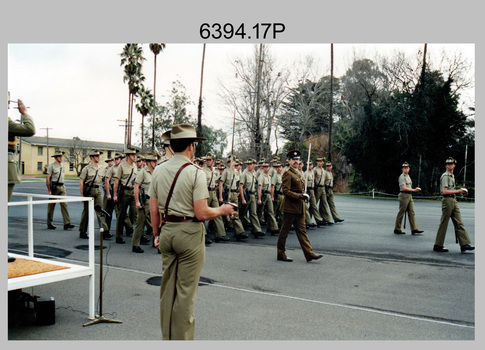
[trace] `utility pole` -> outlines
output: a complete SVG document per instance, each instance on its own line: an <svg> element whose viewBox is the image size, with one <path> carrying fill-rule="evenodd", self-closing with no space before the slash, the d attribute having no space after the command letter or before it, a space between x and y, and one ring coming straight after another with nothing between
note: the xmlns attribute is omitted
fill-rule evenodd
<svg viewBox="0 0 485 350"><path fill-rule="evenodd" d="M47 128L41 128L39 129L44 129L46 130L47 146L47 160L46 165L49 165L49 130L54 128L45 127Z"/></svg>
<svg viewBox="0 0 485 350"><path fill-rule="evenodd" d="M331 43L331 66L330 87L330 98L329 119L329 131L328 152L328 161L331 161L332 147L332 135L333 113L333 78L334 64L333 43Z"/></svg>
<svg viewBox="0 0 485 350"><path fill-rule="evenodd" d="M202 101L203 81L204 66L205 60L205 51L206 45L204 42L203 47L201 71L200 90L198 108L198 119L197 130L198 136L202 136ZM197 151L198 155L202 155L200 153L201 148L201 144L199 143L197 147Z"/></svg>
<svg viewBox="0 0 485 350"><path fill-rule="evenodd" d="M128 135L128 120L126 119L122 120L117 120L125 123L122 125L118 125L125 128L124 143L124 151L125 153L127 149Z"/></svg>

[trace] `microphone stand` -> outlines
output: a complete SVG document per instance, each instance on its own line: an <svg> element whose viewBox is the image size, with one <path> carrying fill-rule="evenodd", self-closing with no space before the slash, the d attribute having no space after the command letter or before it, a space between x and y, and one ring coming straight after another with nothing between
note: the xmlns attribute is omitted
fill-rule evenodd
<svg viewBox="0 0 485 350"><path fill-rule="evenodd" d="M102 306L103 304L103 238L104 230L101 226L100 233L100 279L99 283L100 287L99 306L99 314L94 320L87 323L82 326L84 327L100 323L122 323L122 321L109 319L103 316ZM102 209L94 207L98 212ZM102 216L106 216L102 211L101 213Z"/></svg>

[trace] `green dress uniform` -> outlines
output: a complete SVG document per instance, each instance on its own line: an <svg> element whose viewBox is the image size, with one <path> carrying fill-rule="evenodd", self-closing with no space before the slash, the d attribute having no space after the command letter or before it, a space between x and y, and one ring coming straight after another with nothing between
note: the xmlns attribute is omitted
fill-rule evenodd
<svg viewBox="0 0 485 350"><path fill-rule="evenodd" d="M398 181L399 185L400 192L398 196L399 202L399 208L398 213L396 219L394 231L397 232L401 231L401 224L406 211L412 231L418 231L418 226L415 217L414 203L413 200L412 193L402 189L402 185L409 189L412 189L412 181L409 175L402 173L399 177Z"/></svg>
<svg viewBox="0 0 485 350"><path fill-rule="evenodd" d="M328 211L327 204L325 186L326 171L318 166L313 169L314 181L314 186L315 198L317 204L318 202L318 207L319 213L321 217L323 222L330 222L330 216Z"/></svg>
<svg viewBox="0 0 485 350"><path fill-rule="evenodd" d="M335 222L339 222L341 221L335 206L333 190L334 182L333 175L331 171L326 170L325 173L326 173L324 185L325 185L326 200L328 207L328 209L331 215ZM325 220L328 221L330 220Z"/></svg>
<svg viewBox="0 0 485 350"><path fill-rule="evenodd" d="M47 174L50 176L51 192L52 195L57 195L66 196L66 191L64 183L64 176L65 172L63 163L60 165L56 162L50 164L47 168ZM70 216L68 211L68 207L66 202L61 202L60 204L63 221L65 226L70 225ZM54 211L56 203L49 203L47 210L47 225L49 226L53 225L53 221Z"/></svg>
<svg viewBox="0 0 485 350"><path fill-rule="evenodd" d="M282 206L283 216L283 223L278 237L277 246L277 260L292 261L286 257L286 251L285 247L288 234L292 225L294 225L297 237L307 262L320 257L315 255L306 233L305 214L305 206L304 199L300 197L304 191L304 181L297 169L290 166L288 170L282 175L282 186L284 197Z"/></svg>
<svg viewBox="0 0 485 350"><path fill-rule="evenodd" d="M455 234L457 242L459 243L461 247L471 243L470 239L462 221L461 214L456 197L453 193L449 195L443 195L442 204L442 213L440 222L435 241L435 246L443 247L450 217L454 225ZM455 180L454 175L447 170L446 172L442 174L440 181L441 189L446 188L449 190L455 190Z"/></svg>
<svg viewBox="0 0 485 350"><path fill-rule="evenodd" d="M203 169L206 175L207 183L207 187L209 195L207 202L209 207L215 208L219 208L219 202L218 198L216 194L216 186L219 176L219 171L215 168L210 169L208 166L204 166ZM226 235L224 224L222 217L218 217L213 220L216 228L216 232L215 235L216 239L221 237L225 237Z"/></svg>
<svg viewBox="0 0 485 350"><path fill-rule="evenodd" d="M94 198L94 205L102 206L102 199L101 192L99 186L100 183L105 174L104 173L104 168L97 164L95 167L91 161L90 163L83 168L80 175L80 179L83 180L84 196L88 196ZM88 220L89 217L88 202L83 202L83 211L81 216L80 227L79 225L80 234L82 238L87 238ZM99 211L96 211L97 218L99 227L104 229L105 226L103 217Z"/></svg>
<svg viewBox="0 0 485 350"><path fill-rule="evenodd" d="M278 233L278 224L275 218L273 203L271 199L271 193L270 189L271 183L271 179L269 175L262 172L258 179L258 187L261 186L261 195L260 199L262 203L264 210L267 226L267 232L272 233L270 234Z"/></svg>
<svg viewBox="0 0 485 350"><path fill-rule="evenodd" d="M23 114L21 123L16 122L12 120L8 116L8 201L10 201L12 196L13 191L15 184L21 183L21 176L19 168L18 168L16 152L17 144L17 136L33 136L35 133L35 127L32 118L27 114Z"/></svg>
<svg viewBox="0 0 485 350"><path fill-rule="evenodd" d="M170 201L165 224L161 228L159 248L162 255L163 271L161 285L160 303L162 338L166 340L190 340L194 338L195 323L194 306L201 272L203 268L205 256L205 236L206 232L204 223L195 218L193 202L198 200L207 199L209 195L204 171L195 165L184 155L176 153L170 160L158 166L153 173L152 182L148 192L151 198L156 199L159 212L163 213L168 194L176 173L187 162L191 163L179 175Z"/></svg>
<svg viewBox="0 0 485 350"><path fill-rule="evenodd" d="M150 198L148 194L148 189L151 183L152 179L152 174L147 165L136 174L135 183L139 185L139 201L143 208L137 209L137 213L133 237L132 238L132 246L139 246L141 239L145 233L145 226L151 227L150 208L149 202Z"/></svg>
<svg viewBox="0 0 485 350"><path fill-rule="evenodd" d="M311 217L314 217L317 224L323 221L323 219L320 215L317 204L314 188L314 178L313 171L306 170L304 174L307 178L308 183L307 186L307 193L309 196L309 205L306 211L306 223L307 225L311 223Z"/></svg>
<svg viewBox="0 0 485 350"><path fill-rule="evenodd" d="M131 223L135 223L137 215L136 204L134 194L134 183L137 175L138 169L135 163L130 166L125 158L120 164L114 176L115 178L119 179L118 190L119 194L118 199L118 210L116 228L116 237L120 244L125 242L122 240L123 232L123 228L127 213L128 207L129 209L128 217ZM128 236L131 232L127 231ZM123 188L120 190L120 185Z"/></svg>
<svg viewBox="0 0 485 350"><path fill-rule="evenodd" d="M277 222L279 227L281 227L282 223L282 212L281 207L284 197L282 190L282 176L276 172L275 173L274 175L271 179L271 185L273 188L273 193L274 203L273 205L275 213L275 218Z"/></svg>
<svg viewBox="0 0 485 350"><path fill-rule="evenodd" d="M245 171L239 182L243 185L243 190L247 195L246 202L247 200L247 209L249 212L249 219L252 226L251 233L256 236L261 235L262 231L257 211L257 203L256 184L257 180L255 172Z"/></svg>
<svg viewBox="0 0 485 350"><path fill-rule="evenodd" d="M223 171L220 179L223 183L223 187L224 187L228 194L227 201L233 203L238 204L238 197L237 193L238 189L238 185L240 181L240 177L234 169L234 171L229 167ZM244 233L245 230L239 217L237 214L234 220L228 219L229 225L233 225L236 237Z"/></svg>

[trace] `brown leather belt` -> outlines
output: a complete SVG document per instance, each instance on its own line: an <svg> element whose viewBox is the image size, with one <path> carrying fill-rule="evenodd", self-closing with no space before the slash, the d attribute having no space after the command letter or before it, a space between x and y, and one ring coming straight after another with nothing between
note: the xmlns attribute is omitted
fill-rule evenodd
<svg viewBox="0 0 485 350"><path fill-rule="evenodd" d="M182 217L171 215L167 215L164 217L164 221L169 222L201 222L195 217Z"/></svg>

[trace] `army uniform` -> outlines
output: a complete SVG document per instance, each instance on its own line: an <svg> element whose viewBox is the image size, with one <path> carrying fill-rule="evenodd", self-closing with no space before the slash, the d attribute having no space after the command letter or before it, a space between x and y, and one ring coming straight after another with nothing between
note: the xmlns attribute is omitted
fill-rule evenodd
<svg viewBox="0 0 485 350"><path fill-rule="evenodd" d="M333 190L334 182L333 175L331 171L331 166L332 166L331 162L327 162L326 165L327 169L326 172L325 181L325 185L326 201L328 205L328 209L332 217L336 223L344 221L343 219L340 219L335 206Z"/></svg>
<svg viewBox="0 0 485 350"><path fill-rule="evenodd" d="M455 234L456 238L456 242L460 244L461 250L463 253L467 250L473 250L476 248L470 246L471 241L465 228L461 217L461 213L456 198L456 194L443 194L442 205L442 213L440 222L435 241L434 250L440 252L447 252L448 250L443 247L450 217L454 225ZM442 190L446 187L448 191L455 191L455 180L453 172L448 170L444 173L443 173L440 179L440 187ZM448 164L456 164L456 161L452 158L448 158L446 162Z"/></svg>
<svg viewBox="0 0 485 350"><path fill-rule="evenodd" d="M233 203L238 204L238 195L237 197L238 185L240 179L238 175L234 169L234 171L228 166L223 172L220 179L220 182L225 189L227 193L227 201ZM244 234L244 228L238 214L234 220L229 219L229 225L233 226L236 238L241 237L240 235ZM223 197L222 193L219 197Z"/></svg>
<svg viewBox="0 0 485 350"><path fill-rule="evenodd" d="M49 183L52 196L53 195L59 195L64 196L66 195L66 191L64 183L64 176L65 172L63 164L59 165L57 161L50 164L47 168L47 173L49 176ZM66 202L61 202L60 204L64 225L64 229L73 228L70 221L70 216L68 211L68 207ZM54 211L56 203L49 203L47 210L47 222L48 228L55 228L53 225L53 221ZM56 152L52 157L62 156L65 152Z"/></svg>
<svg viewBox="0 0 485 350"><path fill-rule="evenodd" d="M268 227L267 228L267 232L274 234L279 232L278 224L275 218L273 203L271 199L271 177L263 171L258 179L258 199L262 202L262 206L264 209L265 216ZM262 166L269 166L266 162Z"/></svg>
<svg viewBox="0 0 485 350"><path fill-rule="evenodd" d="M138 170L138 169L134 161L130 166L126 158L120 164L114 176L119 186L113 190L117 193L113 194L117 196L118 206L118 212L116 228L116 243L126 243L123 239L123 228L125 219L127 215L127 211L129 207L128 215L131 223L136 223L137 213L134 192L134 185ZM127 157L130 154L136 154L136 150L128 150L125 152ZM128 236L132 232L127 232Z"/></svg>
<svg viewBox="0 0 485 350"><path fill-rule="evenodd" d="M419 231L415 216L414 204L412 194L413 191L409 191L403 190L403 184L406 189L412 190L412 181L409 175L407 175L403 172L399 177L398 181L399 185L400 192L398 196L399 202L399 208L395 224L394 233L398 234L402 234L401 227L402 220L406 212L408 216L410 225L411 225L412 234L420 233L423 231ZM407 163L403 163L402 167L409 167L409 164Z"/></svg>
<svg viewBox="0 0 485 350"><path fill-rule="evenodd" d="M327 223L331 223L330 220L330 216L328 212L326 197L325 186L326 171L318 166L313 169L314 181L314 185L315 199L318 204L319 213L322 218L323 222ZM320 157L317 161L322 160Z"/></svg>
<svg viewBox="0 0 485 350"><path fill-rule="evenodd" d="M205 225L195 217L194 202L207 199L209 195L204 171L190 161L186 154L176 153L170 160L158 166L154 171L151 184L148 192L151 198L152 214L157 208L159 213L167 211L161 229L159 241L159 248L161 252L163 269L160 298L161 327L163 340L193 340L195 331L194 305L197 293L198 284L205 260ZM192 135L196 136L194 127L187 125L173 125L171 135L171 139L176 139L179 135L183 138L188 138ZM180 172L167 208L165 208L169 191L173 183L176 174L185 163L189 164ZM155 226L154 234L158 233Z"/></svg>
<svg viewBox="0 0 485 350"><path fill-rule="evenodd" d="M275 218L277 222L279 227L281 227L282 223L282 214L281 207L284 197L282 190L282 176L276 172L275 172L271 179L271 186L273 195L274 203L273 201L273 206L275 214Z"/></svg>
<svg viewBox="0 0 485 350"><path fill-rule="evenodd" d="M257 188L256 186L257 180L255 172L246 171L240 181L240 184L247 203L246 205L249 212L249 216L250 222L252 226L251 232L255 238L265 235L262 232L262 231L258 216L257 209L257 196L256 192Z"/></svg>
<svg viewBox="0 0 485 350"><path fill-rule="evenodd" d="M207 165L202 168L206 175L207 183L207 187L209 195L207 199L208 206L215 208L219 207L219 201L215 191L219 175L219 171L215 168L210 169ZM215 225L216 230L215 236L216 242L223 241L227 240L225 231L224 224L222 217L218 217L213 220ZM213 155L208 155L208 157L212 157L213 160Z"/></svg>
<svg viewBox="0 0 485 350"><path fill-rule="evenodd" d="M32 119L29 114L24 113L22 116L22 122L18 123L12 120L8 116L8 201L12 200L11 199L13 190L15 185L21 182L21 178L20 171L17 164L16 150L17 146L17 136L33 136L35 133L35 127Z"/></svg>
<svg viewBox="0 0 485 350"><path fill-rule="evenodd" d="M309 225L311 224L311 217L313 216L317 224L322 223L323 219L320 215L318 208L314 188L314 178L313 171L307 170L306 171L303 176L307 176L307 193L309 196L309 204L306 210L306 224Z"/></svg>
<svg viewBox="0 0 485 350"><path fill-rule="evenodd" d="M103 177L105 176L103 167L98 164L93 164L93 161L92 161L82 169L80 176L82 182L83 196L92 197L94 200L94 205L102 206L102 199L99 185ZM88 202L83 202L83 210L79 227L80 233L80 238L88 238L87 232L88 226L88 216L89 218ZM100 228L104 228L104 221L103 217L99 211L96 212L98 223ZM89 156L99 156L103 152L95 151L90 151Z"/></svg>
<svg viewBox="0 0 485 350"><path fill-rule="evenodd" d="M284 261L292 261L292 259L287 257L285 247L288 234L292 225L294 225L298 240L302 249L307 262L321 258L323 255L316 255L313 250L306 233L305 216L305 211L304 181L298 170L290 166L288 170L282 175L282 185L284 196L282 207L283 215L283 221L278 238L277 245L277 260ZM287 157L291 159L299 159L301 155L300 150L293 150L288 152Z"/></svg>
<svg viewBox="0 0 485 350"><path fill-rule="evenodd" d="M150 197L148 194L148 189L152 180L152 173L148 165L147 165L138 172L135 180L135 190L134 188L135 203L141 205L141 208L137 208L137 214L133 237L132 238L132 252L143 253L143 249L140 248L140 243L148 243L149 241L144 235L146 226L151 228L150 207ZM152 160L157 161L157 157L149 153L143 160L150 161Z"/></svg>

